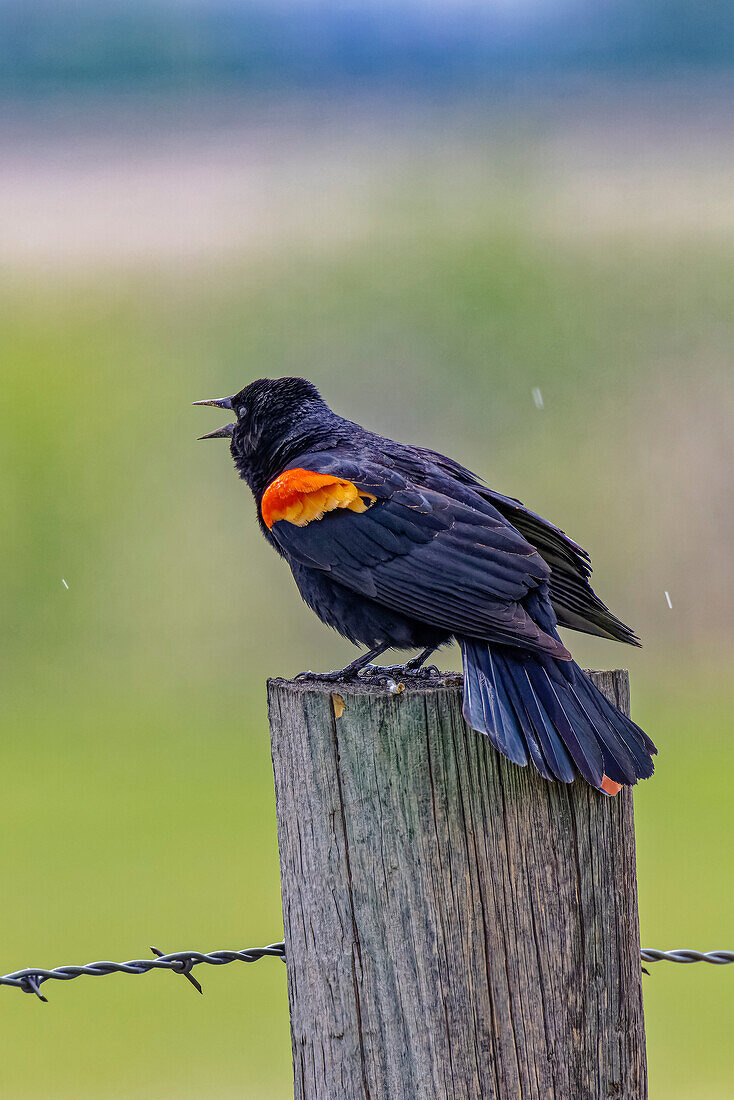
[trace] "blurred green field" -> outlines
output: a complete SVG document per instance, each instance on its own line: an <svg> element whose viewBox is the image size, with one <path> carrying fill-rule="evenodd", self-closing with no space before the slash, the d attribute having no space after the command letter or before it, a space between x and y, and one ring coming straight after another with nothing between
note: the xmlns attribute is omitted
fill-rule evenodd
<svg viewBox="0 0 734 1100"><path fill-rule="evenodd" d="M150 942L164 950L260 945L281 937L274 807L264 699L265 676L334 665L352 654L301 606L289 575L259 538L248 493L235 479L225 445L194 440L218 424L216 411L190 408L191 400L231 393L256 376L298 373L312 378L337 409L384 432L449 451L563 526L593 552L599 591L642 634L646 648L636 653L592 639L572 638L578 659L592 667L631 667L634 713L660 746L658 774L636 795L642 938L649 946L733 947L730 777L734 772L730 552L732 243L721 240L615 237L567 242L526 232L522 194L500 207L479 202L465 220L447 219L430 196L398 187L365 232L342 248L288 247L206 263L91 272L12 273L0 290L2 376L0 498L6 521L2 550L2 889L0 969L145 955ZM0 989L4 1095L16 1097L243 1097L260 1100L290 1095L290 1052L283 964L200 970L204 998L167 974L48 985L49 1005ZM734 969L656 965L645 982L652 1100L731 1096Z"/></svg>

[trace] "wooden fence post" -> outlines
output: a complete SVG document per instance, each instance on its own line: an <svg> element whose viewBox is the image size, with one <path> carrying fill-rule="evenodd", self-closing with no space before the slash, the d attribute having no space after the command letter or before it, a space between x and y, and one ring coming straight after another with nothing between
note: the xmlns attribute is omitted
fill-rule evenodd
<svg viewBox="0 0 734 1100"><path fill-rule="evenodd" d="M632 792L627 789L609 799L580 781L570 785L544 782L533 769L511 765L462 720L460 681L448 674L434 685L413 680L399 696L378 685L327 685L271 680L268 687L277 810L296 1098L304 1100L642 1100L647 1096ZM628 713L630 688L626 671L592 673L596 684Z"/></svg>

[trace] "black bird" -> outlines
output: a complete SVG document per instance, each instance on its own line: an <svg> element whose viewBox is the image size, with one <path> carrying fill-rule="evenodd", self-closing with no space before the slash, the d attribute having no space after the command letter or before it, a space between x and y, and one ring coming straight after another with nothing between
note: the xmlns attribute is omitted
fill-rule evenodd
<svg viewBox="0 0 734 1100"><path fill-rule="evenodd" d="M543 777L569 782L579 773L594 787L611 794L652 774L655 746L641 729L609 703L575 663L558 635L559 625L639 646L638 638L597 597L589 584L590 556L558 528L511 498L492 490L461 464L432 450L391 441L333 413L311 382L298 378L256 380L231 398L196 402L234 411L235 421L200 438L228 438L235 466L254 494L260 528L268 542L288 561L301 596L323 622L368 651L338 673L302 674L310 678L335 679L374 673L373 661L389 648L421 650L404 668L416 672L435 649L455 638L463 653L465 719L512 761L523 766L531 761Z"/></svg>

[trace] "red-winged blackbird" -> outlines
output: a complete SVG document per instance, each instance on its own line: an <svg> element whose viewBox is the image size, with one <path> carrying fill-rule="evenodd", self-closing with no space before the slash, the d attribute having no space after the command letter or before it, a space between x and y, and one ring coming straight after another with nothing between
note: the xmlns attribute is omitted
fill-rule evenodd
<svg viewBox="0 0 734 1100"><path fill-rule="evenodd" d="M468 468L432 450L393 442L333 413L310 382L298 378L258 379L231 398L198 402L233 410L237 420L200 438L228 438L236 469L254 493L261 530L270 544L288 561L301 596L323 622L368 651L338 673L303 675L332 680L371 672L373 660L390 648L422 650L403 668L415 672L435 649L455 638L463 653L465 719L516 764L533 763L542 776L571 782L578 771L591 785L609 794L652 774L655 746L643 731L607 701L575 663L558 635L558 625L636 645L637 637L596 596L589 583L591 568L588 554L559 529L514 500L487 487Z"/></svg>

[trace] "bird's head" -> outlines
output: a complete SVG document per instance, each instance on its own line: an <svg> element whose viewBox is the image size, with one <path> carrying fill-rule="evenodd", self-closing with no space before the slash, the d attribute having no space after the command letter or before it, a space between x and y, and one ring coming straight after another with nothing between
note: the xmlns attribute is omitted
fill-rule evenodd
<svg viewBox="0 0 734 1100"><path fill-rule="evenodd" d="M193 402L197 405L209 405L232 411L235 420L205 435L199 439L225 438L230 440L230 449L240 475L255 488L262 475L267 477L273 464L278 465L277 457L287 447L288 441L298 439L302 426L330 412L313 384L302 378L287 377L278 379L260 379L251 383L232 397Z"/></svg>

